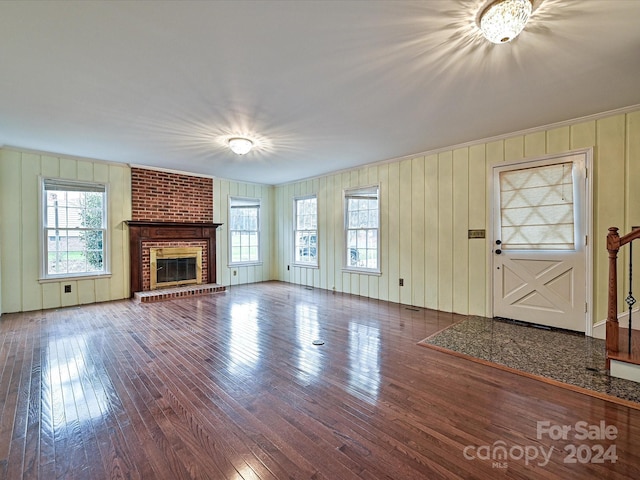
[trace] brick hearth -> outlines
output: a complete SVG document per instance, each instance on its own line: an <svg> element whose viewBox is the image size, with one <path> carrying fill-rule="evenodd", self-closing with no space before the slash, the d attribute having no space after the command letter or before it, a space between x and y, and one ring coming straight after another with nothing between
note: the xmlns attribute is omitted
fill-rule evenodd
<svg viewBox="0 0 640 480"><path fill-rule="evenodd" d="M134 299L141 303L148 303L179 298L205 295L222 292L226 291L226 287L218 284L203 284L199 285L195 285L147 291L139 292L135 292Z"/></svg>

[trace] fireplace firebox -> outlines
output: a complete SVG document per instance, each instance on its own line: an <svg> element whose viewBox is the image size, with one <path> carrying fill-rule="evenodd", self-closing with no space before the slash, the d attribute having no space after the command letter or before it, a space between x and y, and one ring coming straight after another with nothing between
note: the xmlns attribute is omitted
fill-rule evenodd
<svg viewBox="0 0 640 480"><path fill-rule="evenodd" d="M164 247L162 248L150 248L150 282L151 290L168 287L202 283L202 247Z"/></svg>
<svg viewBox="0 0 640 480"><path fill-rule="evenodd" d="M216 228L222 224L216 223L192 223L170 222L134 221L126 221L129 228L131 277L130 289L132 298L134 293L149 290L149 286L143 288L143 265L143 243L148 246L148 242L157 243L192 243L199 240L204 242L203 256L206 248L206 263L206 268L202 267L201 281L210 284L216 283ZM180 281L180 285L185 283Z"/></svg>

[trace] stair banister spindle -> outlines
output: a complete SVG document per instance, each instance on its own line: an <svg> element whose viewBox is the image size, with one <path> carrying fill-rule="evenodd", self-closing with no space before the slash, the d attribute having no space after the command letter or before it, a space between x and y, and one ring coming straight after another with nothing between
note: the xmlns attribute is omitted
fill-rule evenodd
<svg viewBox="0 0 640 480"><path fill-rule="evenodd" d="M619 330L618 330L617 307L617 254L620 247L620 240L617 227L610 227L607 237L607 249L609 253L609 280L608 303L608 314L606 324L606 348L608 352L614 353L618 353ZM607 359L607 368L609 368L609 362Z"/></svg>

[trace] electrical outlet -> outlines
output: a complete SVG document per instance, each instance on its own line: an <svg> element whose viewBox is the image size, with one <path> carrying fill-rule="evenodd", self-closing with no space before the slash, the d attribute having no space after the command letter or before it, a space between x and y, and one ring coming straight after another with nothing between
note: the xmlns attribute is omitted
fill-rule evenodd
<svg viewBox="0 0 640 480"><path fill-rule="evenodd" d="M64 293L71 293L72 289L71 290L71 285L64 285Z"/></svg>
<svg viewBox="0 0 640 480"><path fill-rule="evenodd" d="M399 280L399 286L402 286L400 287L404 286L404 280L405 279L401 278Z"/></svg>
<svg viewBox="0 0 640 480"><path fill-rule="evenodd" d="M237 270L233 270L233 276L237 276Z"/></svg>

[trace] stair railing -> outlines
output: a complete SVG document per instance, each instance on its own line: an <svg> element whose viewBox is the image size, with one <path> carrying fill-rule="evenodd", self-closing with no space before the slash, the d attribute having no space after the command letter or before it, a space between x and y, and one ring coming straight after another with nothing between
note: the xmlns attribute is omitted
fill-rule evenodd
<svg viewBox="0 0 640 480"><path fill-rule="evenodd" d="M632 241L640 238L640 229L636 229L620 238L617 227L610 227L607 237L607 249L609 253L609 279L608 302L608 314L606 324L607 369L609 366L609 353L614 354L619 352L619 330L617 296L617 256L620 249L624 245L629 244L629 293L625 300L628 306L629 325L628 336L628 353L631 354L632 329L632 310L636 300L633 295L632 288Z"/></svg>

